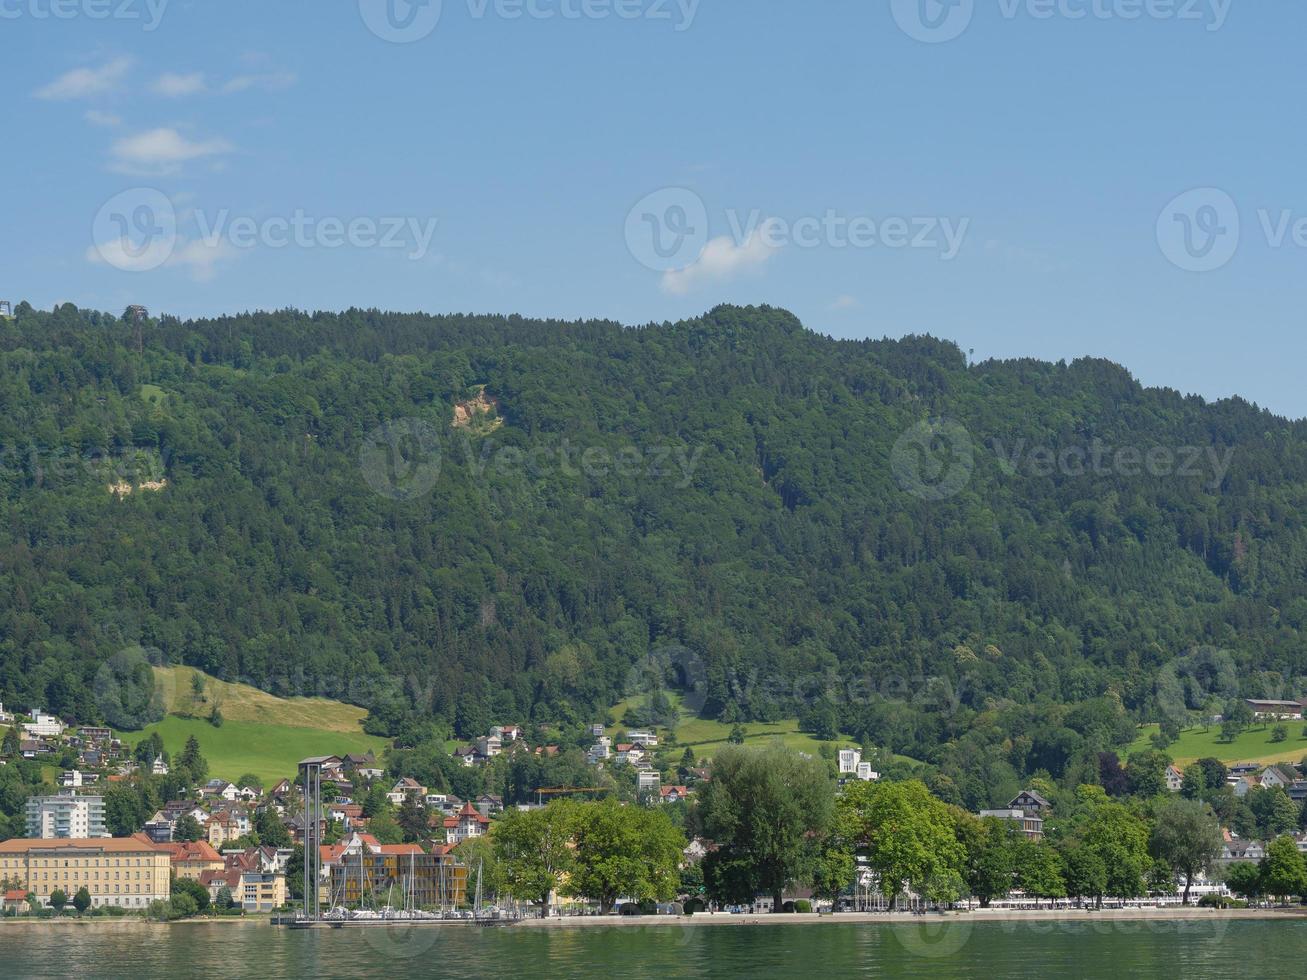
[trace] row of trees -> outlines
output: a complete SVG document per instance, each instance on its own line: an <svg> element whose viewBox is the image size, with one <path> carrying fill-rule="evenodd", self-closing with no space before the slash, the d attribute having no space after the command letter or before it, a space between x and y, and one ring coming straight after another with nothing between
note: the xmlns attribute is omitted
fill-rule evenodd
<svg viewBox="0 0 1307 980"><path fill-rule="evenodd" d="M708 894L721 902L748 902L758 893L770 893L779 909L783 889L796 882L810 883L820 895L834 899L852 887L858 861L874 875L882 894L894 904L907 891L935 902L950 903L970 894L986 904L1017 889L1034 898L1076 898L1100 903L1104 896L1131 898L1153 891L1172 891L1175 878L1183 878L1185 903L1193 879L1211 868L1221 849L1220 827L1212 810L1201 801L1167 797L1149 801L1114 802L1097 786L1084 785L1045 840L1029 840L1011 821L979 818L938 798L919 780L851 783L837 796L824 763L777 747L763 749L727 748L713 762L713 778L703 789L690 823L716 845L704 860L703 875Z"/></svg>

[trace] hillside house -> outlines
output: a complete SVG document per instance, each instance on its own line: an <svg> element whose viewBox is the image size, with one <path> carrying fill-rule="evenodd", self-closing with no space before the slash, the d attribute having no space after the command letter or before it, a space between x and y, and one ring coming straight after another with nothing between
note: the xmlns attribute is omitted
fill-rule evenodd
<svg viewBox="0 0 1307 980"><path fill-rule="evenodd" d="M1178 792L1182 789L1183 783L1183 771L1173 764L1168 765L1164 775L1166 788L1170 792Z"/></svg>
<svg viewBox="0 0 1307 980"><path fill-rule="evenodd" d="M1053 809L1051 803L1035 790L1024 790L1009 802L1008 807L1012 809L1019 809L1026 813L1045 814Z"/></svg>
<svg viewBox="0 0 1307 980"><path fill-rule="evenodd" d="M1295 777L1290 775L1285 768L1273 765L1265 769L1261 774L1260 785L1264 788L1283 788L1287 790L1292 784Z"/></svg>
<svg viewBox="0 0 1307 980"><path fill-rule="evenodd" d="M614 759L619 764L637 765L645 760L645 752L642 747L629 743L619 743L615 748Z"/></svg>
<svg viewBox="0 0 1307 980"><path fill-rule="evenodd" d="M39 709L32 709L31 714L33 721L21 724L22 732L30 739L59 738L63 735L65 727L61 720L55 716L47 714Z"/></svg>
<svg viewBox="0 0 1307 980"><path fill-rule="evenodd" d="M490 819L482 814L469 801L455 816L445 818L443 822L447 844L456 845L467 839L483 836L489 828Z"/></svg>
<svg viewBox="0 0 1307 980"><path fill-rule="evenodd" d="M637 774L637 795L657 795L661 785L661 777L658 772L650 769L642 769Z"/></svg>
<svg viewBox="0 0 1307 980"><path fill-rule="evenodd" d="M369 752L365 755L353 754L346 755L342 761L342 768L346 773L350 773L370 782L370 781L384 777L384 769L377 761L373 753Z"/></svg>
<svg viewBox="0 0 1307 980"><path fill-rule="evenodd" d="M663 804L677 803L688 798L689 794L688 788L683 785L670 785L661 787L659 791L659 802Z"/></svg>
<svg viewBox="0 0 1307 980"><path fill-rule="evenodd" d="M402 777L394 785L390 791L386 794L389 801L396 806L401 806L407 798L424 798L427 794L427 789L410 777Z"/></svg>
<svg viewBox="0 0 1307 980"><path fill-rule="evenodd" d="M607 736L602 734L587 752L586 760L591 766L607 760L611 757L612 751L612 740Z"/></svg>
<svg viewBox="0 0 1307 980"><path fill-rule="evenodd" d="M1303 716L1303 702L1295 700L1245 699L1246 704L1252 712L1255 719L1260 721L1271 720L1277 721L1302 720Z"/></svg>

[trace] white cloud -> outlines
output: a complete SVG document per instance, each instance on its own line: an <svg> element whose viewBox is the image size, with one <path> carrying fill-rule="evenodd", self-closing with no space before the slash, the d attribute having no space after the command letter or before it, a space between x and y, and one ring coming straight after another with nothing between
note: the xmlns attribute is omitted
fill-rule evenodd
<svg viewBox="0 0 1307 980"><path fill-rule="evenodd" d="M87 111L84 115L85 120L92 125L108 128L112 128L121 125L123 121L121 117L112 113L93 109Z"/></svg>
<svg viewBox="0 0 1307 980"><path fill-rule="evenodd" d="M742 272L761 269L778 249L771 234L772 222L768 221L759 225L741 246L728 235L709 240L696 262L685 268L664 272L661 283L663 290L674 295L684 295L706 283L725 281Z"/></svg>
<svg viewBox="0 0 1307 980"><path fill-rule="evenodd" d="M191 141L172 128L160 128L118 140L111 148L112 170L138 175L174 173L182 163L229 152L234 148L224 140Z"/></svg>
<svg viewBox="0 0 1307 980"><path fill-rule="evenodd" d="M847 311L858 309L861 307L861 302L849 294L844 294L839 296L828 305L827 309L832 312Z"/></svg>
<svg viewBox="0 0 1307 980"><path fill-rule="evenodd" d="M144 272L158 268L169 260L173 243L170 238L160 236L151 240L146 247L138 251L131 248L127 240L121 238L91 245L86 251L86 259L93 264L106 264L123 271L132 272Z"/></svg>
<svg viewBox="0 0 1307 980"><path fill-rule="evenodd" d="M288 71L280 71L266 74L247 74L234 77L223 86L223 92L227 94L234 94L256 88L266 91L282 91L295 85L298 81L298 74Z"/></svg>
<svg viewBox="0 0 1307 980"><path fill-rule="evenodd" d="M218 263L236 258L239 253L227 240L221 238L211 244L202 239L189 240L179 244L167 264L170 267L180 267L188 270L193 280L199 282L210 282L216 275L216 267Z"/></svg>
<svg viewBox="0 0 1307 980"><path fill-rule="evenodd" d="M206 92L207 86L203 73L196 72L187 74L171 73L165 73L153 82L150 90L155 94L171 98L179 98Z"/></svg>
<svg viewBox="0 0 1307 980"><path fill-rule="evenodd" d="M35 92L36 98L62 101L85 98L107 93L116 89L132 66L132 59L124 57L113 60L99 68L79 68L66 73Z"/></svg>
<svg viewBox="0 0 1307 980"><path fill-rule="evenodd" d="M185 270L194 282L210 282L216 277L219 263L237 258L240 252L223 238L211 244L202 238L174 240L170 237L158 237L140 252L131 250L127 241L112 240L88 247L85 254L87 261L97 265L108 265L126 272L147 272L162 268L173 268Z"/></svg>

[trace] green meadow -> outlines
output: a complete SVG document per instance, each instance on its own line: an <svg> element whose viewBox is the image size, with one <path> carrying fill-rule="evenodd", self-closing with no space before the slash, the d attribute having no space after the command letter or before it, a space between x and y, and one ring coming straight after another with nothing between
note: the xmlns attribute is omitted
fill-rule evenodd
<svg viewBox="0 0 1307 980"><path fill-rule="evenodd" d="M1184 730L1177 741L1165 750L1180 766L1201 758L1215 758L1225 763L1254 762L1269 764L1280 762L1298 762L1307 756L1307 738L1303 734L1305 722L1284 722L1289 735L1284 741L1276 743L1270 740L1274 725L1257 725L1246 730L1230 743L1220 741L1220 726L1198 727ZM1158 731L1158 725L1140 726L1139 735L1128 751L1132 752L1153 748L1150 737Z"/></svg>

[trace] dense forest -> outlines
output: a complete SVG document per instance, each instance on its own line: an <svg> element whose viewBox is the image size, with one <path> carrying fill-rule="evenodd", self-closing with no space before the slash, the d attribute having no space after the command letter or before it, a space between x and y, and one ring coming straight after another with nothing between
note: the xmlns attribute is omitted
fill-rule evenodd
<svg viewBox="0 0 1307 980"><path fill-rule="evenodd" d="M185 322L21 305L0 329L0 692L80 721L103 719L104 664L129 647L279 693L326 694L368 707L370 729L390 736L433 721L467 738L500 721L576 724L597 719L636 685L665 686L723 722L794 717L933 764L972 801L1035 771L1087 782L1098 752L1131 738L1133 723L1177 707L1200 712L1208 695L1299 696L1307 664L1307 429L1235 398L1215 403L1141 386L1121 367L1101 360L969 362L956 345L929 338L840 342L812 333L781 309L719 307L698 320L635 327L503 317L279 312Z"/></svg>

